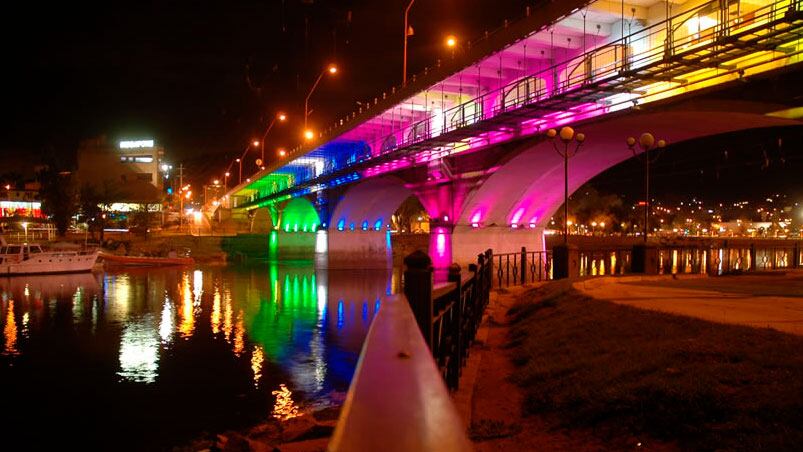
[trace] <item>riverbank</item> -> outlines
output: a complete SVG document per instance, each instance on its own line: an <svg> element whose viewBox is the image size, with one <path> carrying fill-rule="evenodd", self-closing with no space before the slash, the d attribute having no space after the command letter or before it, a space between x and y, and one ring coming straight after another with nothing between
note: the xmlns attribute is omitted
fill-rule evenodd
<svg viewBox="0 0 803 452"><path fill-rule="evenodd" d="M793 450L803 441L803 338L766 329L716 323L595 300L572 289L568 283L555 282L533 289L520 289L498 296L488 312L488 340L480 346L482 359L473 393L470 433L478 450L601 450L643 448L654 450Z"/></svg>

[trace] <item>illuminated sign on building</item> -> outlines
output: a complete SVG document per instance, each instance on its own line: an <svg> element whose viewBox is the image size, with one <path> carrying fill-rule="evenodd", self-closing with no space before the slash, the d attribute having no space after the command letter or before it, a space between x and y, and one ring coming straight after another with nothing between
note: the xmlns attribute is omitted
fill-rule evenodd
<svg viewBox="0 0 803 452"><path fill-rule="evenodd" d="M154 147L154 140L144 140L122 141L119 142L119 148L123 149L151 148Z"/></svg>
<svg viewBox="0 0 803 452"><path fill-rule="evenodd" d="M22 217L45 218L41 210L41 202L1 201L0 201L0 217L6 218L11 217Z"/></svg>

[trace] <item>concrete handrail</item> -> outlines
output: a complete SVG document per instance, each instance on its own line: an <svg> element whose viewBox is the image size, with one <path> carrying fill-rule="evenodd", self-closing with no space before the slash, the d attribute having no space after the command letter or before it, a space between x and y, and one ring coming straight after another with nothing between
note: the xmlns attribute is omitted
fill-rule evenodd
<svg viewBox="0 0 803 452"><path fill-rule="evenodd" d="M380 450L384 452L437 450L446 452L472 450L465 429L420 330L409 304L403 294L388 298L372 322L363 346L357 367L328 450L343 451Z"/></svg>

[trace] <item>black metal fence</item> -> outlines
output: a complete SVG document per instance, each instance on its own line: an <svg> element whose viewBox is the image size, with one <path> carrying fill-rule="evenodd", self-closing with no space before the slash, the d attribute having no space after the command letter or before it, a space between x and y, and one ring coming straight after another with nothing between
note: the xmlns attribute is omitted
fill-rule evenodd
<svg viewBox="0 0 803 452"><path fill-rule="evenodd" d="M448 387L453 390L457 389L461 372L468 354L469 347L474 340L481 321L484 310L489 302L490 290L493 283L493 255L491 249L478 256L477 263L469 265L468 271L463 271L455 263L449 268L448 283L433 285L433 271L430 258L424 252L416 252L405 258L404 293L410 304L425 340Z"/></svg>
<svg viewBox="0 0 803 452"><path fill-rule="evenodd" d="M773 244L759 242L711 245L686 246L660 245L656 248L656 262L650 273L655 274L707 274L711 276L748 272L794 268L803 268L803 243L796 241L786 241ZM553 260L551 251L527 251L523 246L521 252L511 253L493 254L494 266L494 287L508 287L553 279ZM632 248L620 246L607 248L581 249L577 251L578 266L578 275L582 277L632 274Z"/></svg>
<svg viewBox="0 0 803 452"><path fill-rule="evenodd" d="M548 251L529 251L523 246L520 252L514 253L492 254L496 273L496 287L505 287L524 284L552 279L552 253Z"/></svg>

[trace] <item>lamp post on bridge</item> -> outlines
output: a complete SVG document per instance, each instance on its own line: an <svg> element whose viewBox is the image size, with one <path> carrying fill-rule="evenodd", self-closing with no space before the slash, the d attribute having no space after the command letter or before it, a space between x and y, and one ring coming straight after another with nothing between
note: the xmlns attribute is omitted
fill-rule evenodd
<svg viewBox="0 0 803 452"><path fill-rule="evenodd" d="M553 275L555 279L559 279L579 276L579 260L575 249L570 250L568 239L568 160L577 154L586 137L583 133L577 133L570 127L566 126L561 128L559 132L554 129L549 129L546 134L552 143L554 149L564 160L564 194L563 245L553 247ZM560 139L560 145L556 139Z"/></svg>
<svg viewBox="0 0 803 452"><path fill-rule="evenodd" d="M273 118L266 129L263 135L262 139L260 143L261 147L261 157L260 159L264 165L265 159L265 144L266 138L268 134L271 130L275 124L277 120L280 122L284 122L288 119L285 113L279 112Z"/></svg>
<svg viewBox="0 0 803 452"><path fill-rule="evenodd" d="M338 67L334 64L329 64L319 75L314 83L311 88L305 99L304 110L304 136L309 142L314 136L310 129L307 128L308 119L309 113L309 100L312 95L319 84L322 78L327 72L331 75L335 75L338 71Z"/></svg>
<svg viewBox="0 0 803 452"><path fill-rule="evenodd" d="M657 263L658 253L656 248L648 245L650 207L649 185L650 179L650 166L653 158L657 159L658 154L651 158L650 151L654 148L663 149L667 144L665 140L660 140L656 141L655 137L650 133L643 133L637 141L634 137L628 137L626 141L627 145L633 153L634 157L642 159L644 163L644 220L643 245L634 245L632 253L631 268L634 273L658 273ZM637 143L643 152L639 155L636 150Z"/></svg>
<svg viewBox="0 0 803 452"><path fill-rule="evenodd" d="M405 10L404 17L404 37L403 60L403 81L402 86L406 86L407 72L407 59L408 37L413 34L412 29L409 25L408 18L409 12L415 0L410 0Z"/></svg>

